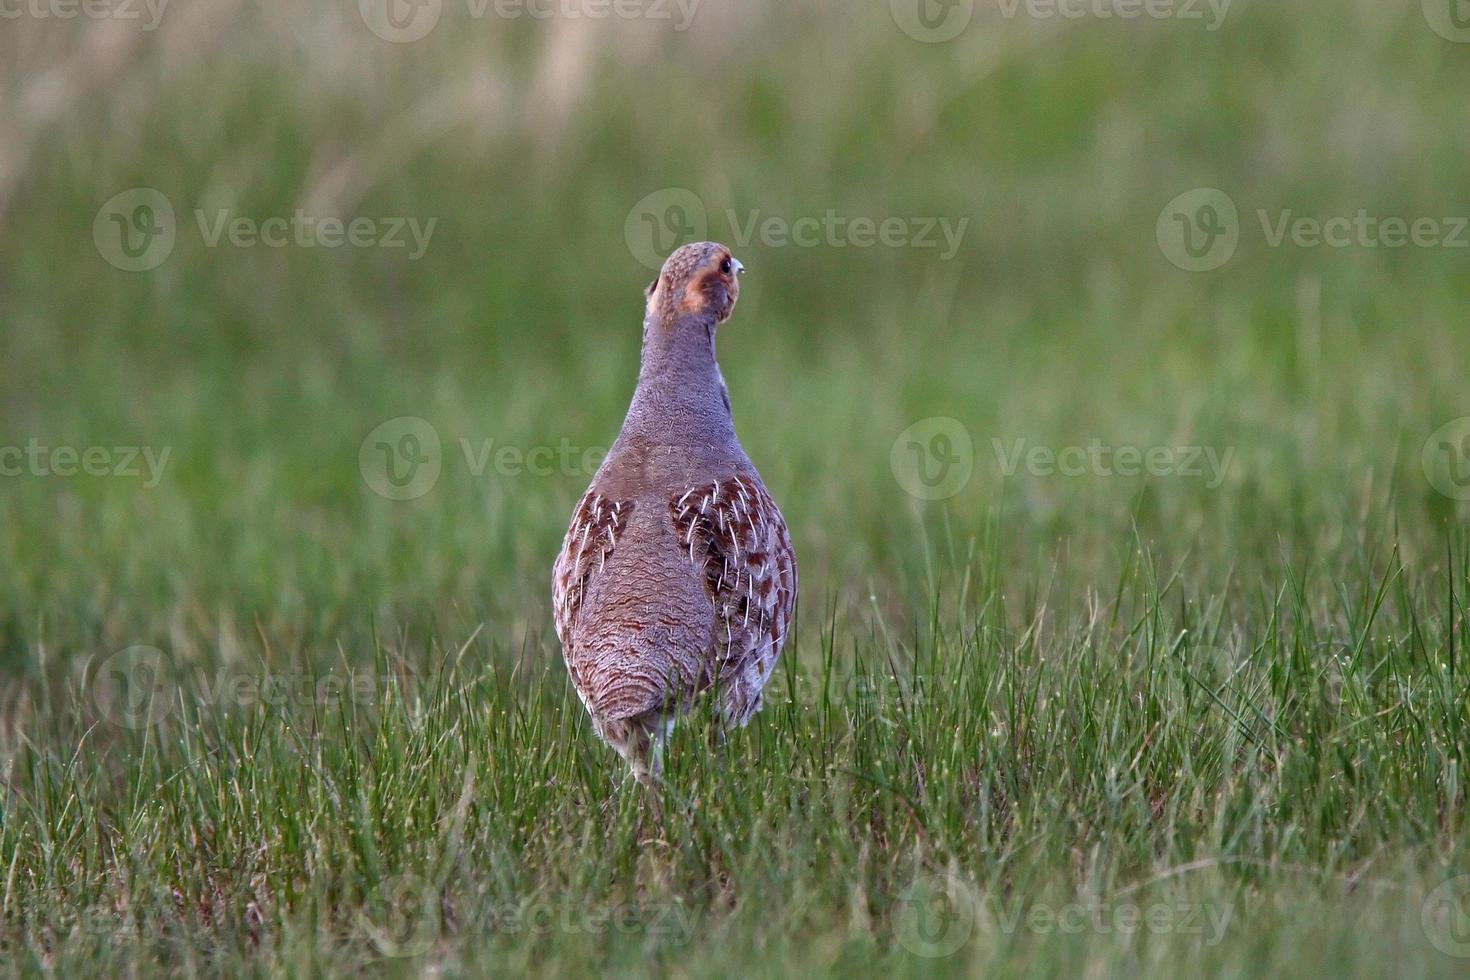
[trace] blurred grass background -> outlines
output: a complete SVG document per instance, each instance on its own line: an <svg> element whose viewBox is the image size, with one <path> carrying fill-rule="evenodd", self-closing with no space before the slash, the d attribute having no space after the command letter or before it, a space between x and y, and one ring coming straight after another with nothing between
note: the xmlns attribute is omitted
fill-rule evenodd
<svg viewBox="0 0 1470 980"><path fill-rule="evenodd" d="M1133 527L1171 552L1265 564L1337 543L1350 517L1395 511L1408 525L1400 544L1429 553L1455 507L1423 479L1418 451L1434 427L1467 411L1464 251L1267 247L1255 214L1447 216L1470 213L1463 180L1467 49L1437 37L1412 5L1241 2L1214 33L1199 22L1008 19L981 3L967 31L946 45L911 40L884 9L704 4L683 34L658 21L470 18L454 3L425 40L395 45L373 35L350 4L178 4L150 34L127 22L15 21L4 36L2 413L8 442L172 446L166 479L153 491L123 479L7 479L3 499L4 662L21 671L45 633L104 648L169 629L175 641L205 642L226 612L325 637L324 608L457 605L512 632L546 629L542 580L584 476L476 478L455 462L457 438L516 446L609 444L635 379L643 269L623 241L624 218L648 192L685 186L707 205L711 237L734 238L725 213L970 219L953 261L919 248L742 247L750 288L720 348L748 448L793 513L809 596L864 589L914 563L914 509L888 471L891 442L913 420L941 414L961 419L976 437L976 477L947 512L959 531L1004 502L1008 553L1034 557L1065 537L1082 572L1103 568ZM1206 445L1238 452L1222 493L1188 480L1021 479L1004 488L991 439L1046 445ZM259 221L300 209L312 215L439 218L427 254L411 263L402 249L206 247L192 212L224 209ZM360 478L356 449L376 424L402 414L428 418L446 443L446 473L432 494L407 504L378 500ZM1241 248L1221 271L1185 274L1161 254L1152 229L1166 201L1198 185L1224 188L1241 209ZM101 261L88 230L105 200L135 185L161 190L179 215L175 252L152 272L124 273Z"/></svg>
<svg viewBox="0 0 1470 980"><path fill-rule="evenodd" d="M901 635L928 621L936 563L963 568L976 541L1014 588L994 593L1024 620L1048 594L1061 618L1114 589L1144 548L1228 624L1258 616L1289 580L1318 608L1350 607L1403 561L1406 581L1443 594L1446 543L1467 512L1426 480L1420 453L1431 431L1469 412L1466 249L1269 247L1256 214L1467 216L1470 48L1436 35L1417 3L1235 0L1217 31L1190 20L1008 17L984 0L959 38L936 45L905 35L886 5L701 2L687 32L655 20L471 17L454 2L424 40L391 44L368 30L355 4L173 0L152 32L131 21L19 17L0 26L0 444L169 447L164 479L0 477L0 652L8 741L46 710L50 678L79 680L89 664L131 644L157 644L180 662L372 660L382 637L422 630L454 649L484 623L485 656L523 652L560 684L547 598L550 563L587 474L471 474L457 444L603 447L614 437L636 376L644 268L624 240L630 209L660 188L689 188L750 271L719 350L743 441L785 510L801 558L806 663L819 653L815 627L829 610L842 640L876 631L874 613ZM1177 478L1003 476L991 443L1205 446L1237 452L1223 487ZM294 214L438 219L427 253L411 262L402 249L206 246L194 210L263 219ZM943 262L932 249L741 245L726 213L816 218L827 214L969 220L958 254ZM975 478L943 505L912 500L890 472L890 448L904 428L931 415L958 418L975 437ZM1190 274L1169 263L1154 236L1164 204L1193 187L1220 187L1240 208L1240 249L1222 269ZM427 418L444 442L444 472L431 493L400 503L374 494L357 463L367 433L399 415ZM104 201L134 186L161 191L179 216L176 247L156 270L124 273L100 256L90 229Z"/></svg>

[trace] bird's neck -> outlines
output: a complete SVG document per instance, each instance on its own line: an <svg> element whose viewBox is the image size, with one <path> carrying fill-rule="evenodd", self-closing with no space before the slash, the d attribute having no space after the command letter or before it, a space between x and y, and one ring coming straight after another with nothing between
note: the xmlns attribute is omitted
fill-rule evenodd
<svg viewBox="0 0 1470 980"><path fill-rule="evenodd" d="M619 440L636 440L646 445L718 449L737 445L727 391L716 361L714 338L716 324L712 316L684 315L670 325L649 320L645 324L639 381Z"/></svg>

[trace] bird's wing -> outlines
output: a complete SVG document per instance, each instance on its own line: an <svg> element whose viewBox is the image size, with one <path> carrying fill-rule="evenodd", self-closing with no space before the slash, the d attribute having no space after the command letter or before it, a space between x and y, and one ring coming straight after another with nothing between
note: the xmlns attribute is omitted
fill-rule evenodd
<svg viewBox="0 0 1470 980"><path fill-rule="evenodd" d="M583 497L574 511L562 548L553 569L553 612L557 635L570 662L572 629L577 620L588 581L593 574L601 571L627 526L634 505L629 501L612 501L590 489Z"/></svg>
<svg viewBox="0 0 1470 980"><path fill-rule="evenodd" d="M716 671L725 676L742 677L751 666L757 668L761 686L768 679L791 623L797 590L796 565L788 530L777 506L758 480L740 476L698 486L671 500L670 511L681 546L702 576L715 614Z"/></svg>

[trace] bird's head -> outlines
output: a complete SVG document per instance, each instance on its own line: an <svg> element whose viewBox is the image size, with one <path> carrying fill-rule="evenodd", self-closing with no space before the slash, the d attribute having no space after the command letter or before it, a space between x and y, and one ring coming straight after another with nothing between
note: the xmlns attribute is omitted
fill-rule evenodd
<svg viewBox="0 0 1470 980"><path fill-rule="evenodd" d="M646 288L647 312L654 321L670 326L682 318L692 316L718 324L730 317L739 295L739 277L744 267L725 246L712 242L700 242L682 246L669 256L656 279Z"/></svg>

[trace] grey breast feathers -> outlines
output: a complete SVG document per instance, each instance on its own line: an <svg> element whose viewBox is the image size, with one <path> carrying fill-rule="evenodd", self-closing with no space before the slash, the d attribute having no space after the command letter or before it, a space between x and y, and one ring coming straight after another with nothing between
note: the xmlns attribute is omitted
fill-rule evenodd
<svg viewBox="0 0 1470 980"><path fill-rule="evenodd" d="M791 623L797 589L795 561L787 528L775 504L756 477L738 475L691 488L668 499L666 516L657 525L657 542L629 538L647 534L657 512L644 513L634 526L632 501L613 501L590 489L578 506L554 569L553 597L556 628L574 685L591 711L645 710L657 702L681 702L718 680L728 718L742 725L755 710ZM649 558L637 580L620 589L617 611L596 599L584 610L588 597L604 591L597 577L613 563L620 546ZM628 588L648 594L624 595Z"/></svg>

